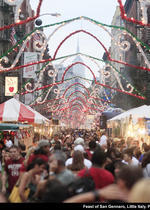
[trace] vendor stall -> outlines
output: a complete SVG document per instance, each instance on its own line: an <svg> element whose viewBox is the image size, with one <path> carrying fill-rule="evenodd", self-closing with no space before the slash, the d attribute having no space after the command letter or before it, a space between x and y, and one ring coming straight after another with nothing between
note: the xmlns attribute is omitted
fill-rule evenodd
<svg viewBox="0 0 150 210"><path fill-rule="evenodd" d="M48 127L50 123L50 121L39 113L30 107L25 105L17 100L13 98L1 104L0 105L0 116L1 130L2 128L2 127L6 128L8 125L8 128L10 131L15 129L18 130L16 136L17 134L16 138L20 139L24 139L23 140L25 144L27 148L28 147L33 144L32 143L34 135L34 130L37 125L42 131L44 133L43 131L46 126ZM26 127L30 125L30 129ZM12 125L8 124L10 123L14 123Z"/></svg>
<svg viewBox="0 0 150 210"><path fill-rule="evenodd" d="M112 137L118 137L118 136L128 139L126 138L131 137L138 140L143 139L141 138L145 139L145 142L149 144L150 142L150 138L149 134L148 129L149 126L147 126L148 122L148 119L150 119L150 106L144 105L143 106L137 107L129 110L107 121L107 124L108 128L112 128L113 132L112 133Z"/></svg>

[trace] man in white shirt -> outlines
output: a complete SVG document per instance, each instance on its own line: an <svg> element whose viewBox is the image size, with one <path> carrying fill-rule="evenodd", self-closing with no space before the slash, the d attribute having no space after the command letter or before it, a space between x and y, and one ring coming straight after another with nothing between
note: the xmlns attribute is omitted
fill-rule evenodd
<svg viewBox="0 0 150 210"><path fill-rule="evenodd" d="M133 156L130 148L126 149L123 153L123 161L121 162L125 162L123 163L133 166L139 166L139 161Z"/></svg>
<svg viewBox="0 0 150 210"><path fill-rule="evenodd" d="M99 145L100 143L101 149L102 147L105 151L107 148L107 139L106 132L103 132L101 137L100 138Z"/></svg>

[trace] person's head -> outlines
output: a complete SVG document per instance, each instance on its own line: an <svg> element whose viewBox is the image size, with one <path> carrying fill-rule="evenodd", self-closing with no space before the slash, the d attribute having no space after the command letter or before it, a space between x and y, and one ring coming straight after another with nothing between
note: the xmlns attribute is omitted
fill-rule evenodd
<svg viewBox="0 0 150 210"><path fill-rule="evenodd" d="M60 181L56 179L51 179L53 180L48 180L45 186L45 188L40 202L45 203L60 203L64 201L64 200L68 198L68 192L67 187L63 185Z"/></svg>
<svg viewBox="0 0 150 210"><path fill-rule="evenodd" d="M106 155L104 151L104 150L99 147L97 148L96 149L93 154L92 157L91 162L92 160L92 164L97 166L102 167L106 160Z"/></svg>
<svg viewBox="0 0 150 210"><path fill-rule="evenodd" d="M6 137L6 140L11 140L11 135L9 133Z"/></svg>
<svg viewBox="0 0 150 210"><path fill-rule="evenodd" d="M61 150L61 144L58 140L54 146L54 150Z"/></svg>
<svg viewBox="0 0 150 210"><path fill-rule="evenodd" d="M131 150L129 149L127 149L123 151L123 158L125 162L130 162L132 159L132 155L133 155Z"/></svg>
<svg viewBox="0 0 150 210"><path fill-rule="evenodd" d="M146 152L150 151L150 145L148 145L145 143L143 143L142 148L144 151L145 152Z"/></svg>
<svg viewBox="0 0 150 210"><path fill-rule="evenodd" d="M133 152L133 155L138 159L139 159L142 153L141 152L140 148L138 147L136 147Z"/></svg>
<svg viewBox="0 0 150 210"><path fill-rule="evenodd" d="M82 152L78 150L76 150L75 152L74 150L73 156L73 160L71 166L68 167L69 169L73 171L77 171L83 169L85 167L84 162L84 157L83 152Z"/></svg>
<svg viewBox="0 0 150 210"><path fill-rule="evenodd" d="M123 163L120 159L120 161L116 161L114 165L114 169L115 167L114 172L115 177L117 177L117 176L119 172L122 168L123 167L127 164Z"/></svg>
<svg viewBox="0 0 150 210"><path fill-rule="evenodd" d="M2 151L2 158L5 162L6 161L10 159L10 155L9 150L8 148L4 148Z"/></svg>
<svg viewBox="0 0 150 210"><path fill-rule="evenodd" d="M119 186L119 187L128 191L130 191L133 186L136 182L142 178L143 178L143 172L141 168L142 167L132 166L126 165L124 166L120 169L120 170L117 175L117 183Z"/></svg>
<svg viewBox="0 0 150 210"><path fill-rule="evenodd" d="M43 139L39 141L38 144L37 148L35 149L34 154L43 154L48 155L49 154L50 144L48 140Z"/></svg>
<svg viewBox="0 0 150 210"><path fill-rule="evenodd" d="M47 167L47 165L46 161L45 161L41 158L35 158L27 167L27 171L32 170L30 169L34 169L34 173L37 174L41 174Z"/></svg>
<svg viewBox="0 0 150 210"><path fill-rule="evenodd" d="M14 145L9 149L10 158L13 160L18 160L20 157L20 152L18 147Z"/></svg>
<svg viewBox="0 0 150 210"><path fill-rule="evenodd" d="M82 145L78 145L74 147L74 151L79 151L83 153L84 153L84 147Z"/></svg>
<svg viewBox="0 0 150 210"><path fill-rule="evenodd" d="M97 146L96 141L95 140L91 140L88 145L89 145L89 149L91 150L95 150Z"/></svg>
<svg viewBox="0 0 150 210"><path fill-rule="evenodd" d="M80 137L76 138L76 140L74 142L74 144L75 146L80 145L84 146L84 139Z"/></svg>
<svg viewBox="0 0 150 210"><path fill-rule="evenodd" d="M144 168L145 168L148 163L150 163L150 151L146 152L143 156L141 165L143 169Z"/></svg>
<svg viewBox="0 0 150 210"><path fill-rule="evenodd" d="M148 178L146 179L144 178L140 180L134 185L129 194L128 201L130 203L150 203L150 179Z"/></svg>
<svg viewBox="0 0 150 210"><path fill-rule="evenodd" d="M60 170L65 167L65 162L67 158L66 154L62 151L61 150L57 150L53 152L49 158L50 169L54 172L57 173L59 173Z"/></svg>

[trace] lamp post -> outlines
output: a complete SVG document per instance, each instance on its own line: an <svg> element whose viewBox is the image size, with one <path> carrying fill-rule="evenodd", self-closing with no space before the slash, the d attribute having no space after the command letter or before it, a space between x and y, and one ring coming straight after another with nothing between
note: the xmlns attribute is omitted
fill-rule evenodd
<svg viewBox="0 0 150 210"><path fill-rule="evenodd" d="M59 13L43 13L45 14L41 14L39 17L47 15L52 15L50 16L58 17L62 15ZM35 23L38 27L39 26L42 24L42 20L38 18L39 19L36 19Z"/></svg>

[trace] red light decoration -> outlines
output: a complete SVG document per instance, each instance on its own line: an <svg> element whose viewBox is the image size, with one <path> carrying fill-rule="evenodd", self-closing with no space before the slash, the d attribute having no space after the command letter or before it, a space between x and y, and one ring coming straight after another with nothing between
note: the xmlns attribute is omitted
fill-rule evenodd
<svg viewBox="0 0 150 210"><path fill-rule="evenodd" d="M150 27L150 24L146 24L141 21L138 20L132 17L130 18L126 16L128 15L126 15L124 7L122 3L122 0L118 0L118 1L120 8L121 15L122 19L123 19L129 22L133 23L137 25L146 26Z"/></svg>
<svg viewBox="0 0 150 210"><path fill-rule="evenodd" d="M36 15L33 17L29 18L29 17L25 20L15 23L8 25L5 26L0 28L0 31L2 31L6 29L9 29L18 25L22 25L32 21L39 17L40 13L40 10L43 0L39 0L39 3L37 8Z"/></svg>
<svg viewBox="0 0 150 210"><path fill-rule="evenodd" d="M47 85L37 88L33 91L29 92L31 93L35 91L41 90L46 88L55 86L56 85L62 84L64 81L65 73L66 75L67 71L75 65L80 64L85 66L92 74L94 78L95 84L99 85L103 87L111 89L116 91L119 92L132 96L133 96L140 99L145 100L146 100L146 98L138 95L134 94L124 91L120 90L121 89L114 88L104 84L97 82L96 79L95 75L91 69L90 67L85 64L81 62L76 62L72 64L71 64L65 71L63 74L62 78L62 82L61 80L60 82ZM23 95L29 93L27 90L26 92L20 94ZM114 61L116 60L112 59L110 60Z"/></svg>

